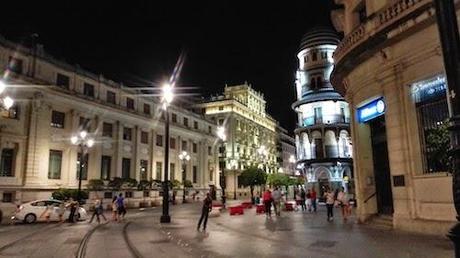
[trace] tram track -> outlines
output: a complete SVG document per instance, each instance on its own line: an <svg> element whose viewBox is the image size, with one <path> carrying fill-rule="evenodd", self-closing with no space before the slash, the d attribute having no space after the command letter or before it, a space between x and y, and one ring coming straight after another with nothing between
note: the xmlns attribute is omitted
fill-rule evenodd
<svg viewBox="0 0 460 258"><path fill-rule="evenodd" d="M34 231L19 238L0 247L0 254L4 251L16 245L17 244L22 242L29 238L30 238L36 235L58 227L62 225L60 224L52 224L54 225L49 225L42 228L40 228Z"/></svg>

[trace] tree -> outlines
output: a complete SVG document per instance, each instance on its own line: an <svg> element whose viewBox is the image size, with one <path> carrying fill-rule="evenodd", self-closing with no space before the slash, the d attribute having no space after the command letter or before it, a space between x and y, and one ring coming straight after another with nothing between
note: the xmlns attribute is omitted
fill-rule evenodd
<svg viewBox="0 0 460 258"><path fill-rule="evenodd" d="M104 186L104 181L100 179L91 179L88 181L87 188L90 191L100 191L104 189L105 185Z"/></svg>
<svg viewBox="0 0 460 258"><path fill-rule="evenodd" d="M449 153L448 153L450 146L450 138L448 128L448 121L446 120L438 125L437 127L429 130L426 133L427 157L430 164L431 163L430 169L432 169L435 171L447 171L450 166Z"/></svg>
<svg viewBox="0 0 460 258"><path fill-rule="evenodd" d="M285 186L288 182L288 177L284 174L279 173L275 173L273 174L269 174L267 178L267 181L270 186L274 186L278 187L281 186Z"/></svg>
<svg viewBox="0 0 460 258"><path fill-rule="evenodd" d="M251 199L254 203L254 198L253 193L255 185L256 186L264 185L265 184L267 180L267 176L265 172L265 171L256 167L249 167L243 171L239 177L239 182L242 186L246 187L250 187Z"/></svg>

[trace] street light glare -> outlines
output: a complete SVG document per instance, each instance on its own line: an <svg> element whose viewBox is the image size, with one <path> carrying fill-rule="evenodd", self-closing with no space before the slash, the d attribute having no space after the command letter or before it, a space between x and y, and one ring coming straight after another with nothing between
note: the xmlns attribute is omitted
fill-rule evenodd
<svg viewBox="0 0 460 258"><path fill-rule="evenodd" d="M13 105L14 104L14 100L10 97L8 96L3 99L3 103L6 109L10 109Z"/></svg>
<svg viewBox="0 0 460 258"><path fill-rule="evenodd" d="M85 131L81 131L80 133L80 137L83 139L85 139L87 135L87 132Z"/></svg>
<svg viewBox="0 0 460 258"><path fill-rule="evenodd" d="M92 147L94 144L94 140L92 139L88 139L87 143L86 143L88 147Z"/></svg>
<svg viewBox="0 0 460 258"><path fill-rule="evenodd" d="M76 136L72 136L71 139L71 143L73 144L77 144L78 140L78 137Z"/></svg>
<svg viewBox="0 0 460 258"><path fill-rule="evenodd" d="M163 93L163 100L168 104L170 104L172 101L174 96L172 87L171 85L167 83L168 84L164 84L162 89Z"/></svg>
<svg viewBox="0 0 460 258"><path fill-rule="evenodd" d="M0 95L6 88L6 84L2 81L0 81Z"/></svg>

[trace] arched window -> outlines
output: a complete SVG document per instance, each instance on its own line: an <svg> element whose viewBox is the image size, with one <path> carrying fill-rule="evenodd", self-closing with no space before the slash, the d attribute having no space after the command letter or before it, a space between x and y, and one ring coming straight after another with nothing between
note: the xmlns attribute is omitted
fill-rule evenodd
<svg viewBox="0 0 460 258"><path fill-rule="evenodd" d="M316 87L318 88L322 88L322 83L323 85L322 81L322 77L320 76L321 77L317 77L316 80Z"/></svg>

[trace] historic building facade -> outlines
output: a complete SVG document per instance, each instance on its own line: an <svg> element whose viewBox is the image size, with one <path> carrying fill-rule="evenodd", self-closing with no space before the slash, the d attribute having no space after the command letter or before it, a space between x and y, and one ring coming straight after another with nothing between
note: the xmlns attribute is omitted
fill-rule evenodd
<svg viewBox="0 0 460 258"><path fill-rule="evenodd" d="M78 148L70 143L71 136L84 129L96 141L93 147L89 149L87 166L82 176L84 188L89 179L109 180L115 177L130 178L141 180L163 180L165 133L161 105L152 99L137 96L135 92L117 83L54 59L41 50L32 55L33 51L0 38L0 66L3 81L11 86L6 89L17 102L10 110L0 112L0 151L1 155L0 178L0 194L4 202L23 202L38 198L48 198L53 190L60 188L76 188L78 184L77 174ZM185 165L186 179L191 180L196 189L205 188L209 189L209 185L218 185L217 150L216 145L216 124L200 115L173 105L169 108L170 114L170 178L183 181L179 153L184 150L190 154L191 158Z"/></svg>
<svg viewBox="0 0 460 258"><path fill-rule="evenodd" d="M248 190L238 185L238 176L247 166L257 166L262 168L268 173L273 173L277 172L280 166L277 160L278 153L277 148L278 135L277 132L277 123L271 116L266 113L266 102L262 94L254 90L247 82L241 85L229 86L225 86L223 95L215 96L196 105L205 115L220 126L224 126L227 137L225 144L224 153L225 170L224 168L226 193L230 199L236 192L237 198L243 198L248 195Z"/></svg>
<svg viewBox="0 0 460 258"><path fill-rule="evenodd" d="M296 175L296 167L295 160L296 151L295 142L294 138L289 135L287 130L279 126L277 128L278 141L277 139L277 155L278 153L277 159L279 166L278 172L293 176Z"/></svg>
<svg viewBox="0 0 460 258"><path fill-rule="evenodd" d="M347 190L351 190L350 183L353 177L352 168L352 155L349 126L350 118L349 108L343 97L335 91L330 83L329 78L334 65L332 57L339 41L336 32L326 27L318 27L309 31L303 36L298 54L299 66L296 76L296 86L297 100L291 106L298 116L298 124L295 134L297 153L297 167L306 178L308 188L315 187L321 196L326 187L338 188L342 186Z"/></svg>
<svg viewBox="0 0 460 258"><path fill-rule="evenodd" d="M335 68L330 79L335 88L343 94L350 105L357 200L357 212L360 220L366 220L382 214L390 218L394 228L416 231L424 233L444 235L452 225L456 215L453 204L451 175L448 171L447 150L449 141L446 125L448 110L446 98L446 86L442 56L436 22L433 1L429 0L392 1L386 0L335 0L344 7L331 13L334 26L345 35L334 53Z"/></svg>

